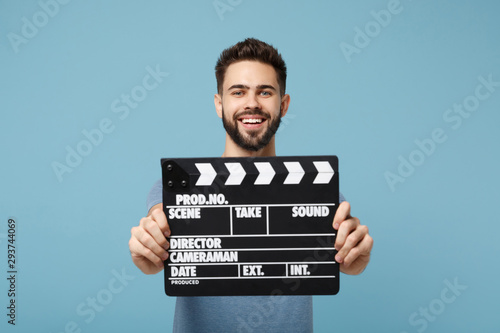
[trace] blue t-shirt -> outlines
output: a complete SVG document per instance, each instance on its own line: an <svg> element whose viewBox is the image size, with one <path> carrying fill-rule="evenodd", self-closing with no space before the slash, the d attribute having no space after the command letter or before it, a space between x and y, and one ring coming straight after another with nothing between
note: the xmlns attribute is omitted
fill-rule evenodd
<svg viewBox="0 0 500 333"><path fill-rule="evenodd" d="M173 332L215 332L219 333L250 332L313 332L312 296L284 296L277 292L274 296L249 296L177 297L174 319ZM160 178L153 186L148 196L147 203L148 211L155 205L162 202L162 182ZM340 192L339 197L340 202L346 201Z"/></svg>

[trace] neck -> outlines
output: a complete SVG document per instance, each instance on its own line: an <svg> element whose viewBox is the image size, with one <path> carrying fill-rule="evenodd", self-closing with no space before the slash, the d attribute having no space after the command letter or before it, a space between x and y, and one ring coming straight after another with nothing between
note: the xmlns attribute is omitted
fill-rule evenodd
<svg viewBox="0 0 500 333"><path fill-rule="evenodd" d="M228 134L226 132L226 140L224 154L223 152L222 157L257 157L276 156L275 145L275 138L273 137L267 146L257 151L253 151L247 150L241 147L234 143Z"/></svg>

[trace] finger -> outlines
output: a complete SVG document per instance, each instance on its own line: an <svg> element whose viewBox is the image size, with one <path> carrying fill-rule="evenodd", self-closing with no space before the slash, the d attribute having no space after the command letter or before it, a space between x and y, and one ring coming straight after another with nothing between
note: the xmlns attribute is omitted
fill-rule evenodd
<svg viewBox="0 0 500 333"><path fill-rule="evenodd" d="M339 250L343 247L346 240L350 233L357 228L360 224L359 219L355 218L357 217L352 217L342 222L342 223L338 230L335 243L335 247L338 251Z"/></svg>
<svg viewBox="0 0 500 333"><path fill-rule="evenodd" d="M167 250L169 246L169 244L165 236L159 226L157 222L148 217L145 218L141 219L140 223L140 227L141 227L148 233L152 236L156 243L164 249Z"/></svg>
<svg viewBox="0 0 500 333"><path fill-rule="evenodd" d="M158 225L165 237L169 237L171 233L167 219L164 212L162 208L158 207L151 212L151 216L152 218Z"/></svg>
<svg viewBox="0 0 500 333"><path fill-rule="evenodd" d="M336 260L341 263L344 262L346 257L352 252L352 256L356 258L361 254L361 250L364 251L367 249L363 248L359 248L360 243L363 239L368 233L368 228L363 225L359 225L354 231L349 234L342 247L338 251L336 256Z"/></svg>
<svg viewBox="0 0 500 333"><path fill-rule="evenodd" d="M351 249L347 255L343 260L344 264L348 266L358 259L360 256L364 256L369 255L372 249L373 245L373 239L370 235L365 235L361 241L359 242L357 246Z"/></svg>
<svg viewBox="0 0 500 333"><path fill-rule="evenodd" d="M146 259L152 263L159 268L163 268L163 258L160 257L147 248L140 242L134 237L132 237L129 242L129 246L132 256L141 260ZM167 257L168 259L168 252Z"/></svg>
<svg viewBox="0 0 500 333"><path fill-rule="evenodd" d="M339 206L335 214L333 221L333 229L338 230L341 223L350 217L350 212L351 208L349 202L345 201L339 205Z"/></svg>
<svg viewBox="0 0 500 333"><path fill-rule="evenodd" d="M157 256L163 260L166 260L168 257L168 253L165 248L158 244L158 243L149 232L147 232L141 225L132 229L132 236L140 243L144 246L144 248L152 252ZM144 257L146 252L138 252ZM140 223L148 223L147 221L143 222L144 218ZM151 221L150 221L151 224L157 224ZM158 226L155 227L159 230Z"/></svg>

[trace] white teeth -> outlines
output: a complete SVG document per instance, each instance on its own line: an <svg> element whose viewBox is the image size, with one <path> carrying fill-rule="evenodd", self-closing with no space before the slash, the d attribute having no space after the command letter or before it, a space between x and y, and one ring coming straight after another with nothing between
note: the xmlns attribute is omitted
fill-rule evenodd
<svg viewBox="0 0 500 333"><path fill-rule="evenodd" d="M263 119L259 118L245 118L241 120L243 121L242 122L246 124L249 123L253 124L258 123L262 123Z"/></svg>

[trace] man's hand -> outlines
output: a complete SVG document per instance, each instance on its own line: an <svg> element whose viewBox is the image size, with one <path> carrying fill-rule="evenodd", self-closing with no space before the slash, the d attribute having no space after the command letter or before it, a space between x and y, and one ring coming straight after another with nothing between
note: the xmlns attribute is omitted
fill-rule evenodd
<svg viewBox="0 0 500 333"><path fill-rule="evenodd" d="M334 217L333 224L333 228L338 231L335 244L335 247L338 252L334 259L340 264L340 271L346 274L356 275L361 273L366 267L370 259L370 254L373 244L373 239L368 233L368 227L360 224L359 219L350 215L350 204L347 202L342 202L339 206Z"/></svg>
<svg viewBox="0 0 500 333"><path fill-rule="evenodd" d="M129 241L129 247L134 264L145 274L155 274L161 271L164 266L163 261L168 258L168 252L169 244L165 237L170 237L170 229L165 215L162 208L162 204L158 204L152 207L147 217L141 218L139 226L131 228L131 237Z"/></svg>

